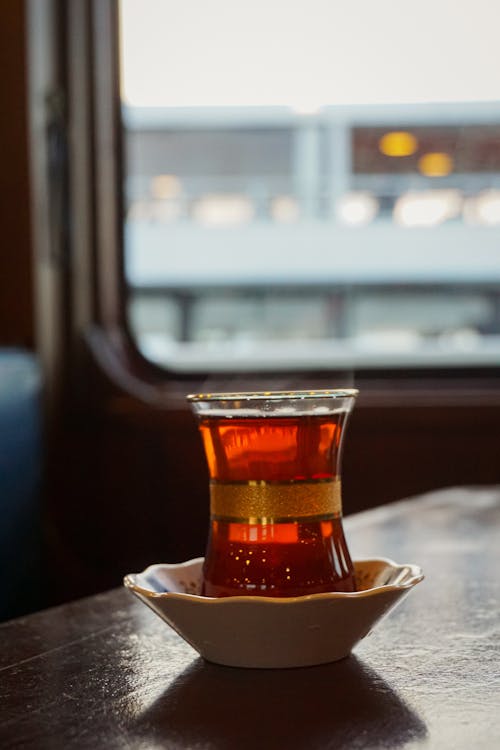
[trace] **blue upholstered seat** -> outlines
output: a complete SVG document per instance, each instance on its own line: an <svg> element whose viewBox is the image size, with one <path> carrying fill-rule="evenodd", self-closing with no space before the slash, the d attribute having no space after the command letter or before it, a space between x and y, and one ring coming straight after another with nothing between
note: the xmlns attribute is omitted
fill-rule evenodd
<svg viewBox="0 0 500 750"><path fill-rule="evenodd" d="M40 503L41 443L40 436L40 398L41 382L39 366L34 354L12 349L0 349L0 621L36 608L39 601L41 536L40 529L41 512Z"/></svg>

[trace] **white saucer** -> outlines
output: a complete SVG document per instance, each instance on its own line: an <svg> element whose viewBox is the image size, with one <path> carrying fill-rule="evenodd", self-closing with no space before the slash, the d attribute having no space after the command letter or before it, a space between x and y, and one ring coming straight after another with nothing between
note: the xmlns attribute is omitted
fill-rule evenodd
<svg viewBox="0 0 500 750"><path fill-rule="evenodd" d="M268 668L310 666L335 661L347 656L358 642L368 634L379 620L395 607L424 576L421 569L413 564L399 565L389 559L381 558L354 561L357 591L352 593L326 593L290 598L244 596L213 598L200 596L203 557L178 564L155 564L138 574L128 574L123 583L131 592L152 609L208 661L230 666Z"/></svg>

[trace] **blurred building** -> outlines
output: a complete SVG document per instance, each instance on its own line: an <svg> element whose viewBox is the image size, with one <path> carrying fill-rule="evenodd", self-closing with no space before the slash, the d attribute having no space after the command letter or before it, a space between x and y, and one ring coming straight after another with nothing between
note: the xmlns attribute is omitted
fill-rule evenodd
<svg viewBox="0 0 500 750"><path fill-rule="evenodd" d="M401 364L474 364L498 361L500 257L495 229L500 225L500 108L499 104L463 104L330 107L302 113L286 107L125 108L124 117L126 156L125 200L127 277L131 288L131 323L146 355L175 367L195 367L209 356L227 361L226 346L239 342L242 365L267 343L282 345L279 354L274 349L269 366L299 364L293 342L307 343L305 359L328 363L340 357L350 366Z"/></svg>

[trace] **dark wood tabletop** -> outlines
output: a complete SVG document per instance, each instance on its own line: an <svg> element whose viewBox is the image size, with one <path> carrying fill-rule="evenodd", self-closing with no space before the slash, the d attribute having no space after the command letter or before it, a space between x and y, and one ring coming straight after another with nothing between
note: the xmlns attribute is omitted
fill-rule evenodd
<svg viewBox="0 0 500 750"><path fill-rule="evenodd" d="M287 670L247 670L207 664L172 630L125 590L118 589L0 625L0 747L4 750L15 748L72 748L93 750L179 748L238 750L268 748L308 749L420 748L496 750L500 745L500 488L457 488L437 492L345 518L346 534L354 557L386 556L402 563L413 562L422 565L426 578L355 650L347 660L322 666Z"/></svg>

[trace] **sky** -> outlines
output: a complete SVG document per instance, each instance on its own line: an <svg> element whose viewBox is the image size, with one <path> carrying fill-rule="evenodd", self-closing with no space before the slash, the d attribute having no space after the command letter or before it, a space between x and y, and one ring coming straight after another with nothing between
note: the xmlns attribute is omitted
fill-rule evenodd
<svg viewBox="0 0 500 750"><path fill-rule="evenodd" d="M122 54L122 97L131 106L181 107L192 106L286 106L305 110L327 105L419 102L500 100L500 2L492 0L299 0L121 0Z"/></svg>

